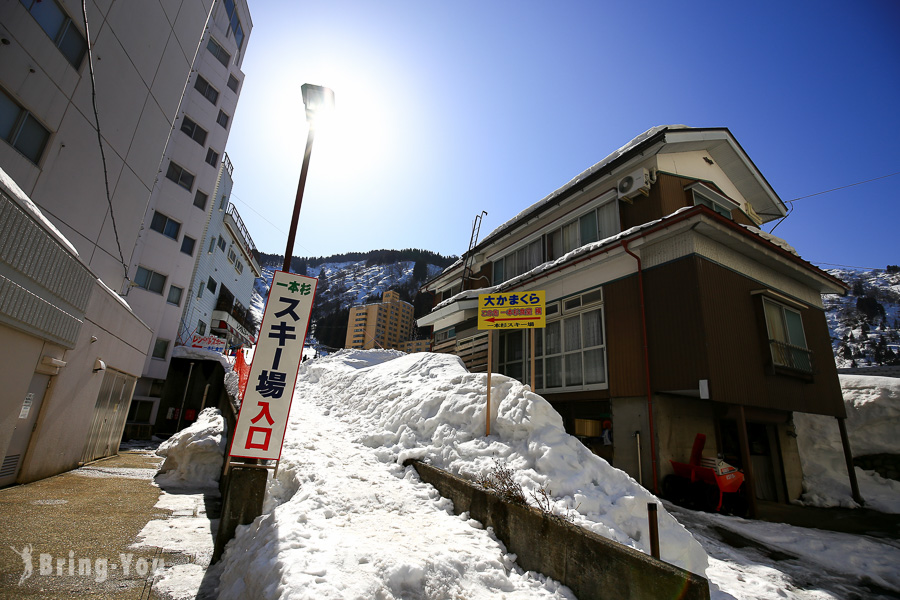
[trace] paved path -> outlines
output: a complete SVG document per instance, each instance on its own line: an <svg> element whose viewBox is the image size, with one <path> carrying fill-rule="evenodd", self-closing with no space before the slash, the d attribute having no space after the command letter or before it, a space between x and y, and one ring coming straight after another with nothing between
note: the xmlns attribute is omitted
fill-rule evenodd
<svg viewBox="0 0 900 600"><path fill-rule="evenodd" d="M151 481L162 459L146 452L125 451L116 457L99 461L85 467L33 483L0 489L0 598L29 598L161 599L157 592L151 589L153 560L162 561L168 566L190 562L192 557L148 547L132 548L140 531L150 520L170 517L172 511L154 508L161 492ZM30 556L21 554L30 549ZM29 574L26 563L32 566Z"/></svg>

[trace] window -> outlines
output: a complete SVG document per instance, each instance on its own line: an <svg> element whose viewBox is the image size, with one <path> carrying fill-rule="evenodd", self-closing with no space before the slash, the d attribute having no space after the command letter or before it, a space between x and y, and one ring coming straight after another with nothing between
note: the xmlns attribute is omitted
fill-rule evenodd
<svg viewBox="0 0 900 600"><path fill-rule="evenodd" d="M167 278L166 276L141 266L138 266L134 281L137 286L146 290L160 294L162 294Z"/></svg>
<svg viewBox="0 0 900 600"><path fill-rule="evenodd" d="M202 336L206 335L207 325L204 321L200 320L198 320L197 330L197 334L201 336Z"/></svg>
<svg viewBox="0 0 900 600"><path fill-rule="evenodd" d="M224 252L226 247L226 243L223 237L219 236L217 242L219 249L223 251Z"/></svg>
<svg viewBox="0 0 900 600"><path fill-rule="evenodd" d="M198 289L197 299L202 298L203 294L203 291L205 287L204 283L200 282Z"/></svg>
<svg viewBox="0 0 900 600"><path fill-rule="evenodd" d="M152 353L152 358L157 359L165 360L169 348L170 340L169 340L159 338L155 341Z"/></svg>
<svg viewBox="0 0 900 600"><path fill-rule="evenodd" d="M182 240L181 252L186 254L192 257L195 246L196 240L189 236L185 235Z"/></svg>
<svg viewBox="0 0 900 600"><path fill-rule="evenodd" d="M183 295L183 288L174 285L170 285L167 300L168 303L173 305L180 306L181 299Z"/></svg>
<svg viewBox="0 0 900 600"><path fill-rule="evenodd" d="M166 176L169 179L189 191L192 189L194 179L194 175L187 171L183 167L172 161L170 161Z"/></svg>
<svg viewBox="0 0 900 600"><path fill-rule="evenodd" d="M206 99L214 105L217 103L219 92L210 85L208 81L198 74L195 83L195 89L201 93Z"/></svg>
<svg viewBox="0 0 900 600"><path fill-rule="evenodd" d="M180 230L180 223L173 220L162 213L155 211L151 221L150 228L176 241Z"/></svg>
<svg viewBox="0 0 900 600"><path fill-rule="evenodd" d="M227 68L231 59L231 55L219 44L211 37L208 40L207 48L212 55L224 66Z"/></svg>
<svg viewBox="0 0 900 600"><path fill-rule="evenodd" d="M215 249L217 241L217 240L218 239L214 238L210 241L209 253L212 253Z"/></svg>
<svg viewBox="0 0 900 600"><path fill-rule="evenodd" d="M215 294L217 289L217 282L211 277L210 277L207 282L207 289L209 289L211 293Z"/></svg>
<svg viewBox="0 0 900 600"><path fill-rule="evenodd" d="M541 239L537 239L500 259L494 262L494 277L493 284L496 285L510 279L527 272L543 263L542 244Z"/></svg>
<svg viewBox="0 0 900 600"><path fill-rule="evenodd" d="M78 69L87 50L87 44L85 39L73 22L55 0L21 0L21 2L72 66Z"/></svg>
<svg viewBox="0 0 900 600"><path fill-rule="evenodd" d="M227 204L227 196L223 195L220 200L219 209L220 211L225 209Z"/></svg>
<svg viewBox="0 0 900 600"><path fill-rule="evenodd" d="M238 15L235 7L234 0L224 0L226 11L230 21L229 26L234 35L235 41L239 49L242 48L242 44L244 36Z"/></svg>
<svg viewBox="0 0 900 600"><path fill-rule="evenodd" d="M127 419L127 422L132 423L142 423L149 424L154 402L150 400L142 400L134 398L131 403Z"/></svg>
<svg viewBox="0 0 900 600"><path fill-rule="evenodd" d="M216 120L217 124L222 127L227 129L230 118L228 114L221 110L220 109Z"/></svg>
<svg viewBox="0 0 900 600"><path fill-rule="evenodd" d="M238 92L239 83L238 79L233 76L234 75L229 75L227 85L229 89L236 93Z"/></svg>
<svg viewBox="0 0 900 600"><path fill-rule="evenodd" d="M725 218L732 219L732 210L739 208L741 207L732 200L701 184L694 184L691 188L693 200L695 206L705 206Z"/></svg>
<svg viewBox="0 0 900 600"><path fill-rule="evenodd" d="M41 157L50 135L49 131L38 122L31 113L20 106L2 90L0 90L0 137L7 142L36 165Z"/></svg>
<svg viewBox="0 0 900 600"><path fill-rule="evenodd" d="M235 266L236 271L240 274L242 273L243 269L243 265L241 261L236 261Z"/></svg>
<svg viewBox="0 0 900 600"><path fill-rule="evenodd" d="M195 194L193 205L201 210L205 211L206 204L208 200L208 195L198 189Z"/></svg>
<svg viewBox="0 0 900 600"><path fill-rule="evenodd" d="M555 389L559 390L594 389L606 387L607 379L603 307L595 305L602 300L602 289L579 297L579 303L566 301L566 305L581 311L547 323L545 329L535 331L535 385L537 389ZM530 337L527 331L510 331L501 333L499 345L499 358L500 372L530 384ZM583 310L582 305L595 304L591 309ZM558 315L559 304L555 304L554 314Z"/></svg>
<svg viewBox="0 0 900 600"><path fill-rule="evenodd" d="M546 260L549 261L558 259L567 253L584 245L608 238L619 232L619 225L616 201L612 200L553 231L549 232L545 235Z"/></svg>
<svg viewBox="0 0 900 600"><path fill-rule="evenodd" d="M235 252L233 248L229 248L227 254L227 258L230 263L234 263L235 262L237 257Z"/></svg>
<svg viewBox="0 0 900 600"><path fill-rule="evenodd" d="M764 297L763 303L770 349L772 359L775 366L794 370L809 374L813 373L811 352L808 350L800 312Z"/></svg>
<svg viewBox="0 0 900 600"><path fill-rule="evenodd" d="M208 132L201 127L187 116L184 116L182 120L181 131L190 137L202 147L205 143Z"/></svg>
<svg viewBox="0 0 900 600"><path fill-rule="evenodd" d="M210 166L216 167L218 166L219 154L211 148L208 148L207 154L205 160Z"/></svg>

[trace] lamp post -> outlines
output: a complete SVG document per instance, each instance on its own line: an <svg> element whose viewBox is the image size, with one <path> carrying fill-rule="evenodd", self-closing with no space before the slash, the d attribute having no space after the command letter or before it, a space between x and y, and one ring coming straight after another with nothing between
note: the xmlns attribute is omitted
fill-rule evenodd
<svg viewBox="0 0 900 600"><path fill-rule="evenodd" d="M308 135L293 211L284 258L283 271L290 272L290 266L303 195L307 177L310 158L314 139L316 119L319 115L333 107L334 101L334 95L332 89L307 83L301 86L302 96L306 111L306 118L309 125Z"/></svg>

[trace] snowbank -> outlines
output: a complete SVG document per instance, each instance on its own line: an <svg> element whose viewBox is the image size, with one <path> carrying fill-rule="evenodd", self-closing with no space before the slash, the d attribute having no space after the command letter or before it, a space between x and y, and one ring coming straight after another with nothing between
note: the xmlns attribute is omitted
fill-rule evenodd
<svg viewBox="0 0 900 600"><path fill-rule="evenodd" d="M557 499L553 511L562 514L572 510L576 523L608 538L650 554L646 504L659 501L624 472L614 468L564 431L562 419L547 401L516 380L500 375L492 376L492 436L484 437L485 374L470 374L456 356L426 353L407 355L389 351L344 351L301 367L298 388L312 388L316 403L329 408L332 415L351 425L361 442L373 449L382 460L400 463L409 458L420 458L450 472L471 479L492 469L497 458L516 471L516 481L529 491L547 485ZM663 560L702 575L707 567L707 556L700 546L677 521L661 508L659 515L660 546Z"/></svg>
<svg viewBox="0 0 900 600"><path fill-rule="evenodd" d="M900 379L857 375L839 375L847 413L847 429L853 456L863 456L871 454L900 454L900 438L896 435L900 427ZM849 480L837 423L833 417L795 413L794 422L798 436L798 443L804 476L802 503L817 506L834 506L857 507L851 496ZM873 472L856 468L860 492L868 507L884 512L900 513L900 482L886 479Z"/></svg>
<svg viewBox="0 0 900 600"><path fill-rule="evenodd" d="M165 487L217 487L219 478L224 462L224 455L227 439L225 434L226 426L225 421L219 410L214 408L203 409L193 424L174 435L159 446L156 453L166 458L156 479L157 483Z"/></svg>

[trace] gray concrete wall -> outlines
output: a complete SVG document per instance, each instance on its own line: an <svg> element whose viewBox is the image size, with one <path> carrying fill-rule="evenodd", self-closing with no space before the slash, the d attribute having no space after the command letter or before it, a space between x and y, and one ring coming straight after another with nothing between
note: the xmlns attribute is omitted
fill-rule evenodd
<svg viewBox="0 0 900 600"><path fill-rule="evenodd" d="M517 558L517 563L524 569L539 572L568 586L580 600L623 600L669 598L688 600L709 600L709 587L706 579L558 519L546 517L534 508L504 502L499 498L464 480L431 466L415 461L409 461L423 480L433 485L443 496L453 500L455 513L469 512L471 517L492 528L495 534Z"/></svg>

